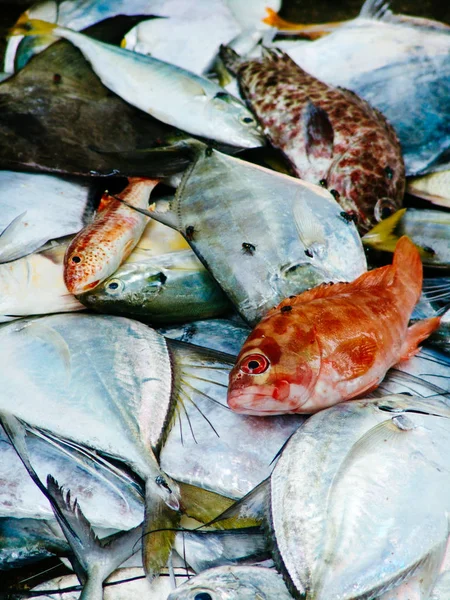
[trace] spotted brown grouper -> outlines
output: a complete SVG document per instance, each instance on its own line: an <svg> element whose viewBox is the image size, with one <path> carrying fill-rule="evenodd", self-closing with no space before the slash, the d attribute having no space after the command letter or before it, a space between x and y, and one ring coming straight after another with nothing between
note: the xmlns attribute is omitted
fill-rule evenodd
<svg viewBox="0 0 450 600"><path fill-rule="evenodd" d="M327 187L351 218L355 220L361 233L366 232L371 226L401 207L405 184L405 171L400 145L394 130L381 113L350 91L329 86L305 72L288 55L277 49L264 49L262 58L245 60L239 57L231 48L221 46L221 56L228 69L237 76L242 93L274 146L280 149L288 159L294 172L302 179Z"/></svg>

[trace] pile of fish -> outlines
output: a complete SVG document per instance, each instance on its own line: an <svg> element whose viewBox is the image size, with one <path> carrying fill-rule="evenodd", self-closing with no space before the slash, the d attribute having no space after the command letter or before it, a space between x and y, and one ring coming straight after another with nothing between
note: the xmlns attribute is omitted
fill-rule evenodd
<svg viewBox="0 0 450 600"><path fill-rule="evenodd" d="M442 23L395 14L380 0L367 0L356 19L343 23L301 25L280 19L281 2L211 0L51 0L34 5L20 17L8 36L0 87L0 598L76 600L244 600L268 598L318 600L448 600L450 596L450 310L449 116L448 108L450 28Z"/></svg>

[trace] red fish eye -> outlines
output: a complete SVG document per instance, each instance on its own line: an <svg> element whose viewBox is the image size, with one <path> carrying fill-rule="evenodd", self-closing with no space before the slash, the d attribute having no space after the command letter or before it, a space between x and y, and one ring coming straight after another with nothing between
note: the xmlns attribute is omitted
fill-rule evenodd
<svg viewBox="0 0 450 600"><path fill-rule="evenodd" d="M241 363L240 368L241 371L247 374L255 375L260 374L264 372L268 369L270 363L268 359L264 355L258 354L252 354L245 357Z"/></svg>

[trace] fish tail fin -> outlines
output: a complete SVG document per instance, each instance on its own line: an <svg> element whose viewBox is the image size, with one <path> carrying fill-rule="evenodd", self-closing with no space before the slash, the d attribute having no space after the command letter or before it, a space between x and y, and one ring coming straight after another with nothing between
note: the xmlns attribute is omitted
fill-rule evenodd
<svg viewBox="0 0 450 600"><path fill-rule="evenodd" d="M230 46L225 45L221 45L219 51L219 56L222 61L227 69L232 75L236 75L243 61L239 54L233 50Z"/></svg>
<svg viewBox="0 0 450 600"><path fill-rule="evenodd" d="M163 498L153 492L147 484L145 498L145 517L143 533L142 550L143 565L146 574L149 579L153 579L167 563L174 543L177 530L181 516L180 512L174 510L167 505Z"/></svg>
<svg viewBox="0 0 450 600"><path fill-rule="evenodd" d="M411 304L411 310L419 302L421 294L423 278L423 272L422 263L419 251L412 241L406 236L402 236L398 242L395 249L392 266L395 271L395 284L399 286L403 293L404 298L410 298Z"/></svg>
<svg viewBox="0 0 450 600"><path fill-rule="evenodd" d="M415 323L407 329L406 337L401 348L401 356L400 361L404 361L413 357L419 350L419 344L431 335L435 330L439 328L441 321L441 317L432 317Z"/></svg>
<svg viewBox="0 0 450 600"><path fill-rule="evenodd" d="M26 13L24 13L10 30L9 35L13 36L16 35L30 36L39 35L53 35L55 29L59 29L57 24L37 19L29 19Z"/></svg>

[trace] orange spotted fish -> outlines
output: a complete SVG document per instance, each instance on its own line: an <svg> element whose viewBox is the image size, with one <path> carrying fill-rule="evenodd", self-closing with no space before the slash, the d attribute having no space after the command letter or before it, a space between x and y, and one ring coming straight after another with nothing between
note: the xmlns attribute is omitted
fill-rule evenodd
<svg viewBox="0 0 450 600"><path fill-rule="evenodd" d="M66 252L64 262L64 280L69 293L76 295L91 290L111 275L126 259L137 244L150 218L127 206L106 192L102 197L96 217L93 222L86 227L73 239ZM138 208L147 208L150 195L154 187L158 184L159 180L140 178L129 178L128 186L117 196L129 204Z"/></svg>
<svg viewBox="0 0 450 600"><path fill-rule="evenodd" d="M422 280L422 266L418 250L405 235L399 240L394 253L393 264L367 272L351 283L323 284L316 288L286 299L268 312L246 340L230 375L228 402L230 408L241 413L260 416L287 413L313 413L347 399L363 395L377 387L390 367L413 356L418 350L418 344L439 327L440 317L426 319L408 327L409 318L421 294Z"/></svg>

